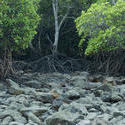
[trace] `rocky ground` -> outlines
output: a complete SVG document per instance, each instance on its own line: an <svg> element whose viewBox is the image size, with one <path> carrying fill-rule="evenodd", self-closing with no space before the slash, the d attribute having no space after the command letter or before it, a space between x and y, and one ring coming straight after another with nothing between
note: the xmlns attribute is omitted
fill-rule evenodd
<svg viewBox="0 0 125 125"><path fill-rule="evenodd" d="M1 81L0 86L0 125L125 125L125 77L108 77L101 75L91 75L86 72L75 72L70 74L52 73L48 74L32 73L25 73L22 71L18 72L19 79L8 79L4 82Z"/></svg>

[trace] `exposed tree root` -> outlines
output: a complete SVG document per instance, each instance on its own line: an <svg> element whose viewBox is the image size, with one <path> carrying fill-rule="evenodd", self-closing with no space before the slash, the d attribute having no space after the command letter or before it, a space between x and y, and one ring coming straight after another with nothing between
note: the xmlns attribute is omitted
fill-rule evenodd
<svg viewBox="0 0 125 125"><path fill-rule="evenodd" d="M42 72L44 73L49 72L70 72L84 70L83 66L84 67L87 67L88 62L82 59L73 59L69 57L67 57L63 55L58 55L56 56L50 55L43 57L38 60L31 63L31 67L33 68L33 71Z"/></svg>
<svg viewBox="0 0 125 125"><path fill-rule="evenodd" d="M17 71L21 70L26 71L38 72L45 73L58 72L65 73L69 73L75 71L86 71L92 73L102 73L108 75L124 75L125 73L125 51L113 51L115 52L101 53L99 54L95 56L95 55L85 59L75 59L59 54L55 56L51 55L45 56L39 59L28 63L20 61L17 61L13 62L13 66ZM4 72L5 70L2 62L0 59L0 75L1 77ZM9 69L9 66L8 67Z"/></svg>

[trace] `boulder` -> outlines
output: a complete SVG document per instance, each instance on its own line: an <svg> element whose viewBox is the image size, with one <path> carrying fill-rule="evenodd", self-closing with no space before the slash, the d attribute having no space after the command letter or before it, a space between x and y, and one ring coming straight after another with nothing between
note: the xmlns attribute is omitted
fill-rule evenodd
<svg viewBox="0 0 125 125"><path fill-rule="evenodd" d="M24 94L24 90L21 88L20 88L18 84L10 79L6 79L6 81L9 87L8 89L8 93L13 95L17 95Z"/></svg>
<svg viewBox="0 0 125 125"><path fill-rule="evenodd" d="M79 113L72 113L68 111L64 110L62 111L58 111L60 112L55 113L46 119L46 125L75 125L74 122L79 116Z"/></svg>

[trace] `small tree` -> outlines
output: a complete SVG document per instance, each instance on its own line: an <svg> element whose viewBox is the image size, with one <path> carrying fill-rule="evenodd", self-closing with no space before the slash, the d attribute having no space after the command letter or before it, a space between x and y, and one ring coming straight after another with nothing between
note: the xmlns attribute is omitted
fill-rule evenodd
<svg viewBox="0 0 125 125"><path fill-rule="evenodd" d="M0 3L0 46L1 48L4 52L3 61L4 59L3 67L1 67L2 72L1 76L5 76L9 73L12 73L12 53L13 51L17 51L20 49L24 49L28 47L36 32L35 30L37 26L40 19L37 13L37 8L38 0L1 0Z"/></svg>
<svg viewBox="0 0 125 125"><path fill-rule="evenodd" d="M87 12L82 12L81 16L76 19L76 24L78 32L81 37L81 42L80 40L79 46L83 46L84 40L85 42L86 36L88 39L88 43L87 48L85 52L86 55L88 55L99 52L100 51L110 51L118 49L125 48L125 34L124 36L125 30L125 1L123 0L110 0L110 2L98 2L94 4L89 8ZM101 1L105 1L107 0L103 0Z"/></svg>

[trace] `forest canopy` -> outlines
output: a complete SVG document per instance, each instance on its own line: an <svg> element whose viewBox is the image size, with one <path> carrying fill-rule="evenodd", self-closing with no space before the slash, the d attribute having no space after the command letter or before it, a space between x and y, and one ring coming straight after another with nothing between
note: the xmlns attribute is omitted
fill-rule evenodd
<svg viewBox="0 0 125 125"><path fill-rule="evenodd" d="M109 51L121 48L125 48L125 8L125 1L123 0L119 0L115 3L113 4L109 2L98 2L92 5L87 11L88 12L82 11L82 12L81 16L76 19L76 24L78 32L81 37L81 39L79 45L79 46L83 46L86 37L89 37L87 44L87 49L86 47L85 54L87 55L99 52L100 51Z"/></svg>
<svg viewBox="0 0 125 125"><path fill-rule="evenodd" d="M7 76L8 73L12 73L13 60L22 60L29 61L38 59L43 57L43 62L39 62L40 66L44 63L50 65L47 67L53 67L54 71L58 68L64 71L63 68L64 65L72 67L77 64L72 63L74 59L87 60L87 67L85 61L77 65L81 68L79 65L85 65L83 69L95 71L97 70L103 72L120 72L121 70L125 73L124 63L125 59L124 54L125 56L125 0L0 0L0 59L2 60L0 66L0 77ZM67 57L67 61L63 62L66 59ZM113 67L116 66L116 68Z"/></svg>
<svg viewBox="0 0 125 125"><path fill-rule="evenodd" d="M37 13L36 12L37 8L33 5L37 2L34 3L34 0L1 0L0 9L0 40L1 40L0 44L3 48L7 48L7 47L12 50L17 50L21 48L27 48L29 44L33 38L36 33L35 29L37 28L37 24L38 24L40 19Z"/></svg>

